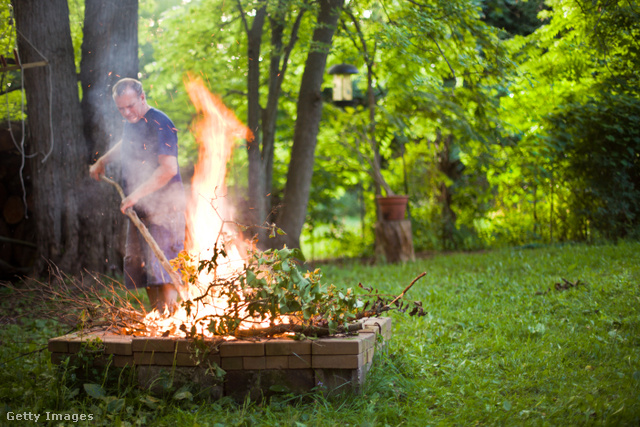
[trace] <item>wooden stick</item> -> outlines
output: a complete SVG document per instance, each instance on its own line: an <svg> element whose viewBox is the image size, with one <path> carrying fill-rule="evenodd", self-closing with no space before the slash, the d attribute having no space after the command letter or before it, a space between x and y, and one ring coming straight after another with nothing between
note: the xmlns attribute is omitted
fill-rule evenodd
<svg viewBox="0 0 640 427"><path fill-rule="evenodd" d="M188 300L188 295L187 290L177 273L176 273L153 237L150 233L145 225L139 218L136 212L132 208L128 208L125 213L139 230L145 240L149 245L163 267L169 275L174 285L179 292L183 300ZM115 187L122 199L126 197L122 188L118 183L103 175L101 175L101 179Z"/></svg>
<svg viewBox="0 0 640 427"><path fill-rule="evenodd" d="M0 68L0 72L10 71L23 69L27 69L45 66L49 63L45 61L40 61L38 62L29 63L25 64L13 65L4 66L4 63L2 68Z"/></svg>

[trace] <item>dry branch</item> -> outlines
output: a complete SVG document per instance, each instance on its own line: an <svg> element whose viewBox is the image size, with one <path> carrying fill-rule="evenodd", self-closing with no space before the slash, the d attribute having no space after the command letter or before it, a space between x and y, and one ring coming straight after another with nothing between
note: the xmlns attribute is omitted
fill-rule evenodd
<svg viewBox="0 0 640 427"><path fill-rule="evenodd" d="M296 324L280 324L264 328L256 328L241 330L236 330L234 334L235 338L242 338L261 337L279 335L286 333L292 333L301 334L307 336L329 336L332 332L329 328L318 326L308 326ZM363 329L363 322L356 322L344 326L340 326L334 333L351 333Z"/></svg>
<svg viewBox="0 0 640 427"><path fill-rule="evenodd" d="M34 279L25 279L20 285L2 284L7 288L11 289L15 298L24 298L28 300L33 310L45 317L53 319L72 328L88 330L98 329L119 332L120 328L141 326L145 315L143 304L132 295L120 284L108 278L89 275L91 280L78 279L63 273L56 267L50 264L49 269L50 276L48 282ZM138 309L133 306L129 298L133 299L142 309Z"/></svg>

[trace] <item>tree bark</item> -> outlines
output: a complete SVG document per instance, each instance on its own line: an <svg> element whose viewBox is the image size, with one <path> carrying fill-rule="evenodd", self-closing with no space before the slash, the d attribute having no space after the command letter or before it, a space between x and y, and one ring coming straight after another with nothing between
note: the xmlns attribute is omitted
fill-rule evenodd
<svg viewBox="0 0 640 427"><path fill-rule="evenodd" d="M287 234L276 239L273 243L276 247L285 244L290 247L300 248L300 235L305 221L315 158L315 151L322 110L321 86L323 82L327 58L340 14L345 0L321 0L318 14L316 27L313 34L310 51L307 57L300 87L297 109L297 118L294 133L294 139L283 202L283 207L278 216L277 225L284 230Z"/></svg>
<svg viewBox="0 0 640 427"><path fill-rule="evenodd" d="M288 44L284 45L284 36L286 20L286 0L279 0L277 11L269 20L271 29L271 57L269 69L269 89L266 108L263 117L263 147L262 151L265 180L266 202L267 210L271 210L271 197L269 196L272 192L274 151L279 101L282 86L288 65L289 57L298 39L298 33L302 18L306 10L305 8L299 10L290 32L290 38Z"/></svg>
<svg viewBox="0 0 640 427"><path fill-rule="evenodd" d="M272 221L271 201L274 149L279 100L290 54L297 41L300 24L306 8L299 11L291 27L290 39L285 47L284 40L287 4L286 0L279 0L275 12L269 14L264 1L258 9L250 27L246 19L245 13L240 2L238 4L248 38L248 124L254 135L254 140L248 143L249 175L248 206L250 214L247 219L251 227L248 233L258 237L258 247L264 249L268 248L266 229L259 227L266 221ZM261 73L260 62L255 59L260 57L264 28L267 17L271 28L271 52L269 68L269 79L266 108L262 108L260 101Z"/></svg>
<svg viewBox="0 0 640 427"><path fill-rule="evenodd" d="M86 164L87 154L86 144L82 131L82 123L73 50L70 31L68 6L66 0L13 0L18 36L18 46L21 62L25 63L47 60L48 66L24 70L28 120L33 152L40 154L31 159L34 195L34 214L37 224L37 237L39 253L36 269L42 270L48 259L63 270L71 273L80 272L84 255L80 250L79 191L89 178Z"/></svg>
<svg viewBox="0 0 640 427"><path fill-rule="evenodd" d="M376 258L392 263L412 261L416 259L413 246L411 220L387 221L380 219L375 226L375 248Z"/></svg>
<svg viewBox="0 0 640 427"><path fill-rule="evenodd" d="M83 95L81 106L84 122L84 133L87 140L89 157L85 161L91 164L121 138L123 120L112 99L111 90L114 84L123 77L137 78L139 65L138 56L138 0L86 0L83 36L81 68L80 76ZM121 272L124 249L124 235L126 222L118 209L120 202L112 188L103 184L91 181L88 188L82 194L86 196L82 202L82 230L93 230L91 238L83 239L82 244L83 252L87 254L86 265L89 269L105 273L114 268ZM113 167L108 170L110 176L119 176L119 168Z"/></svg>
<svg viewBox="0 0 640 427"><path fill-rule="evenodd" d="M260 7L257 11L250 28L244 20L248 39L248 72L247 76L248 92L248 126L253 134L253 140L247 142L249 168L248 177L248 188L249 214L247 219L250 227L249 232L253 235L257 235L259 246L266 238L266 234L262 228L256 227L262 225L266 219L266 197L264 169L262 159L261 144L262 138L260 94L260 57L263 29L267 13L265 0L263 0ZM245 19L244 12L239 5L243 20Z"/></svg>

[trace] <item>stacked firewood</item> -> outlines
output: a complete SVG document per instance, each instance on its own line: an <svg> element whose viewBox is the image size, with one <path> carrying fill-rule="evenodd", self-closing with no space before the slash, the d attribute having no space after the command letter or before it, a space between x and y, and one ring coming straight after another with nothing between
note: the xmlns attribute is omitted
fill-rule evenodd
<svg viewBox="0 0 640 427"><path fill-rule="evenodd" d="M21 173L23 158L18 149L22 142L21 125L12 123L11 133L6 123L0 129L0 280L12 279L15 275L28 273L34 261L36 245L35 225L32 213L28 211L31 199L30 164L29 159L24 159L24 166Z"/></svg>

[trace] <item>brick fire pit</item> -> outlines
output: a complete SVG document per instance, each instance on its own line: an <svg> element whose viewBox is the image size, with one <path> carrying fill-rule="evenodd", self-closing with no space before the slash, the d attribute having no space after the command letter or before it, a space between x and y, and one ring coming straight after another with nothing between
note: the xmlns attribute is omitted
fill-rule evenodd
<svg viewBox="0 0 640 427"><path fill-rule="evenodd" d="M247 395L254 400L284 390L302 393L319 386L327 392L360 391L372 362L375 350L380 348L391 336L391 318L370 318L362 320L363 328L353 335L329 337L311 340L296 340L284 338L246 341L237 340L223 341L205 340L200 342L172 337L156 338L116 335L103 332L76 333L50 339L48 345L53 363L59 363L64 357L74 357L88 342L95 342L98 352L94 364L105 365L110 359L113 366L121 368L135 366L140 385L158 391L164 379L170 378L173 385L194 384L203 388L214 398L229 396L242 401ZM223 376L216 376L216 365L226 372ZM378 334L383 340L377 340Z"/></svg>

